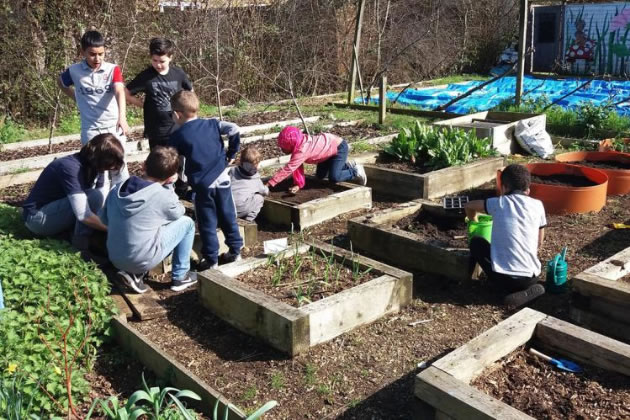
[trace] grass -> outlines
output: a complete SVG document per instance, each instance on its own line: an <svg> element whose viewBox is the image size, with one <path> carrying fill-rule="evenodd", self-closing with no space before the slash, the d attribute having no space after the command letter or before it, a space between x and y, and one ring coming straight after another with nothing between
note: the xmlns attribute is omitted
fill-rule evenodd
<svg viewBox="0 0 630 420"><path fill-rule="evenodd" d="M484 75L470 74L462 74L460 75L453 75L435 79L423 82L424 85L434 86L438 85L447 84L457 83L469 81L483 81L488 79L489 77Z"/></svg>
<svg viewBox="0 0 630 420"><path fill-rule="evenodd" d="M277 372L272 375L271 380L271 387L276 390L284 389L285 385L285 378L284 376L281 372Z"/></svg>
<svg viewBox="0 0 630 420"><path fill-rule="evenodd" d="M247 402L245 401L250 401L254 399L255 398L257 393L257 387L252 385L246 389L241 397L241 400Z"/></svg>
<svg viewBox="0 0 630 420"><path fill-rule="evenodd" d="M308 362L305 366L305 383L308 385L314 385L317 383L317 379L316 375L317 371L316 367L312 364Z"/></svg>

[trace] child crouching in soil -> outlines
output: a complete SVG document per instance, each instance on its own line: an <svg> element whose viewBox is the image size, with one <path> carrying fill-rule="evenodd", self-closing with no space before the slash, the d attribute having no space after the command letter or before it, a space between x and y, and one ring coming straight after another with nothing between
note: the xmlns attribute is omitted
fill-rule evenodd
<svg viewBox="0 0 630 420"><path fill-rule="evenodd" d="M277 141L280 148L285 154L291 154L290 161L269 180L269 184L272 188L292 174L295 185L288 190L294 194L306 185L303 163L317 164L316 177L320 179L328 178L331 182L341 182L356 179L362 185L366 185L367 179L363 166L352 161L348 162L349 147L346 141L332 133L323 133L311 136L304 134L297 127L287 126L280 133Z"/></svg>
<svg viewBox="0 0 630 420"><path fill-rule="evenodd" d="M261 153L253 146L249 146L241 151L239 166L231 168L229 173L232 183L232 193L237 212L237 217L242 218L248 221L253 221L259 213L264 203L264 196L269 195L269 189L263 185L258 169L258 165L261 160Z"/></svg>
<svg viewBox="0 0 630 420"><path fill-rule="evenodd" d="M179 156L174 148L158 146L151 151L144 164L145 177L132 176L126 181L117 185L110 193L100 215L102 222L108 226L107 248L110 259L114 266L119 269L118 276L137 293L145 293L149 288L142 282L145 274L172 253L173 261L171 290L181 291L197 283L196 276L189 273L191 254L195 231L195 225L191 218L184 216L185 210L171 186L177 179L177 171L179 164Z"/></svg>
<svg viewBox="0 0 630 420"><path fill-rule="evenodd" d="M480 237L473 237L470 243L470 251L472 260L479 264L493 285L509 293L503 301L508 307L520 307L545 293L544 287L536 282L541 270L541 264L537 256L538 247L542 245L544 238L544 228L546 224L545 210L542 202L528 196L531 179L529 171L522 165L513 164L506 167L501 175L501 196L468 202L465 209L468 220L476 220L479 213L491 214L493 221L491 243Z"/></svg>

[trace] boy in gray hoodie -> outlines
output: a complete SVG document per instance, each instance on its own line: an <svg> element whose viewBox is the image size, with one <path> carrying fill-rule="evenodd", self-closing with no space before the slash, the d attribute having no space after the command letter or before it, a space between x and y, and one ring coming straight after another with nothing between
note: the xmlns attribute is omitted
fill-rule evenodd
<svg viewBox="0 0 630 420"><path fill-rule="evenodd" d="M114 266L119 269L118 276L137 293L145 293L149 288L142 282L147 272L173 252L172 286L170 290L179 291L184 290L197 282L196 276L189 273L191 252L194 238L195 226L191 218L184 216L185 210L172 188L172 184L176 181L179 158L176 150L169 147L156 147L151 151L144 164L145 177L132 176L126 181L116 185L108 195L105 205L100 214L101 221L108 226L107 246L109 257Z"/></svg>
<svg viewBox="0 0 630 420"><path fill-rule="evenodd" d="M239 166L230 169L229 174L231 179L233 199L237 210L237 217L242 218L248 221L252 221L256 218L264 203L264 196L269 195L269 189L263 183L257 168L261 160L261 153L253 146L248 146L241 151Z"/></svg>

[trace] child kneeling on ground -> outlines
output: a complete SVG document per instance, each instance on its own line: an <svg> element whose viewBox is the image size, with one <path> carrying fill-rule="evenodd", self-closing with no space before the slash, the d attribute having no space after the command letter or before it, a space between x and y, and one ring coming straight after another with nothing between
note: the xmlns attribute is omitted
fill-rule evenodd
<svg viewBox="0 0 630 420"><path fill-rule="evenodd" d="M171 185L176 181L179 159L177 151L172 148L159 146L151 151L144 164L145 177L131 176L128 180L115 186L108 196L100 217L103 223L108 226L107 250L111 261L115 267L119 269L118 276L137 293L144 293L149 289L143 282L146 273L166 258L169 254L173 253L173 261L171 290L178 291L184 290L197 282L195 275L190 273L190 257L194 239L195 225L192 219L184 215L185 209L174 192Z"/></svg>
<svg viewBox="0 0 630 420"><path fill-rule="evenodd" d="M341 182L356 179L362 185L366 185L367 179L363 166L353 161L348 162L349 147L345 140L331 133L323 133L311 136L302 133L299 128L292 126L287 126L280 132L277 142L281 150L286 154L291 154L289 162L270 179L268 183L272 188L292 174L295 185L288 190L294 194L305 186L304 163L317 164L316 177L320 179L328 178L332 182Z"/></svg>
<svg viewBox="0 0 630 420"><path fill-rule="evenodd" d="M470 243L471 259L480 265L491 283L509 293L504 300L505 305L512 307L519 307L545 293L544 287L536 282L541 270L541 264L537 257L538 247L543 244L546 219L543 202L528 196L531 179L529 171L523 165L511 164L504 169L501 175L501 196L468 202L465 209L468 220L477 220L478 213L485 213L491 215L493 220L491 243L480 237L473 237Z"/></svg>
<svg viewBox="0 0 630 420"><path fill-rule="evenodd" d="M258 165L261 160L261 153L253 146L249 146L241 151L240 158L240 162L238 167L232 167L229 172L232 184L232 193L237 212L237 216L248 221L253 221L259 213L264 203L264 196L269 195L269 189L263 185L260 174L258 172Z"/></svg>

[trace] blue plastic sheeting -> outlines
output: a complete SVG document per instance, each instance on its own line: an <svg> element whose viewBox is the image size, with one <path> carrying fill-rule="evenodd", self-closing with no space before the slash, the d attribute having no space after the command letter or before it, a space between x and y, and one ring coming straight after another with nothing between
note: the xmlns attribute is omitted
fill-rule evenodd
<svg viewBox="0 0 630 420"><path fill-rule="evenodd" d="M516 78L511 76L496 81L475 92L469 96L448 107L446 111L456 113L465 114L475 111L484 111L493 109L504 101L514 99ZM630 81L612 81L594 80L588 86L559 101L557 105L561 106L567 109L573 109L584 103L590 103L594 105L614 103L630 97ZM479 80L456 84L450 84L445 88L411 89L406 90L396 102L402 105L419 107L423 109L432 110L441 105L446 103L483 82ZM534 100L543 96L551 103L583 84L587 80L578 78L561 80L541 79L526 76L524 80L524 100ZM620 115L630 115L630 104L626 103L613 107ZM388 92L387 97L392 102L398 96L398 92ZM372 98L370 102L379 103L379 98Z"/></svg>

